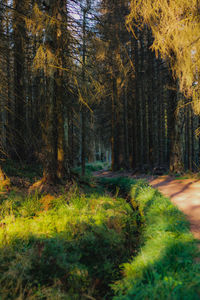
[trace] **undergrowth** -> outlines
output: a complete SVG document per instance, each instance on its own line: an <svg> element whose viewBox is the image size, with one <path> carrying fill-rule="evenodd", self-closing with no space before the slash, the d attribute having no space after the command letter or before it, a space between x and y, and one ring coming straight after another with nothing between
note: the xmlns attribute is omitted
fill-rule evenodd
<svg viewBox="0 0 200 300"><path fill-rule="evenodd" d="M192 179L199 180L200 178L200 172L194 172L188 171L182 174L176 174L174 177L175 181L176 180Z"/></svg>
<svg viewBox="0 0 200 300"><path fill-rule="evenodd" d="M30 164L30 163L22 163L15 161L7 160L4 162L2 162L3 169L4 171L8 177L15 177L26 178L32 182L36 181L38 178L42 177L42 166L38 164L34 163Z"/></svg>
<svg viewBox="0 0 200 300"><path fill-rule="evenodd" d="M106 195L102 188L96 189L91 189L86 192L82 191L74 184L70 190L59 197L55 197L51 195L39 195L25 196L13 191L6 196L2 196L0 201L0 299L110 299L114 295L109 285L121 277L119 265L127 261L136 249L138 241L138 229L135 221L135 214L128 203L123 199Z"/></svg>
<svg viewBox="0 0 200 300"><path fill-rule="evenodd" d="M109 168L109 164L105 162L97 161L94 163L86 163L85 170L85 176L87 176L91 177L93 172L99 171L104 169L108 169ZM79 174L81 174L81 166L74 168L73 171Z"/></svg>
<svg viewBox="0 0 200 300"><path fill-rule="evenodd" d="M200 264L193 262L198 255L196 242L189 230L189 225L184 216L170 201L143 181L138 181L128 178L122 178L100 179L100 184L92 188L88 185L81 189L75 184L66 190L63 188L59 196L35 194L31 195L25 195L13 188L10 192L0 195L0 299L67 299L71 300L104 299L126 300L131 299L141 300L146 299L194 300L200 298ZM105 194L105 188L110 192Z"/></svg>
<svg viewBox="0 0 200 300"><path fill-rule="evenodd" d="M200 298L200 264L194 260L199 254L197 248L197 244L189 230L189 225L184 216L171 202L170 200L164 197L156 190L148 186L145 182L140 181L136 183L129 178L117 178L113 179L103 179L102 182L113 190L117 186L125 192L129 193L130 200L133 206L139 208L141 224L141 247L138 255L123 265L123 278L114 284L113 288L115 292L114 300L129 299L161 299L192 300Z"/></svg>
<svg viewBox="0 0 200 300"><path fill-rule="evenodd" d="M87 163L86 165L86 169L91 172L99 171L105 169L107 169L109 166L110 165L106 162L97 161L94 163Z"/></svg>

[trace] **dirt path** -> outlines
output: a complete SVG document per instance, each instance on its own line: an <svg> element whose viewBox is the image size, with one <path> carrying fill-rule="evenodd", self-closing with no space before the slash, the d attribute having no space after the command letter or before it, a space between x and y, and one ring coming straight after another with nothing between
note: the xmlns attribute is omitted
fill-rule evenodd
<svg viewBox="0 0 200 300"><path fill-rule="evenodd" d="M178 180L168 176L162 176L155 179L148 180L153 187L158 189L161 193L170 198L173 203L178 206L178 207L187 217L190 222L191 226L190 225L191 231L195 237L195 238L200 239L200 180L194 179L188 179Z"/></svg>
<svg viewBox="0 0 200 300"><path fill-rule="evenodd" d="M152 187L158 189L161 193L170 198L173 203L178 206L179 209L185 214L189 221L191 225L190 226L191 232L193 233L194 237L200 240L200 180L196 179L187 179L179 180L169 176L161 176L156 178L152 176L144 176L141 178L146 178ZM93 174L97 177L106 177L129 176L134 178L138 178L135 176L131 176L131 173L114 173L107 171L100 171Z"/></svg>

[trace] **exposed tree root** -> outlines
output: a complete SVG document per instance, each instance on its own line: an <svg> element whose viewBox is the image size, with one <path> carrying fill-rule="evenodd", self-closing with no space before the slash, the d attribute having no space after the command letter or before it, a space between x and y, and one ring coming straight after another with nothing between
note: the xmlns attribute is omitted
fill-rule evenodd
<svg viewBox="0 0 200 300"><path fill-rule="evenodd" d="M85 178L80 177L80 175L74 172L71 172L69 177L65 179L60 180L56 178L52 178L44 176L43 177L42 179L36 182L28 188L28 194L37 192L41 194L58 194L61 186L63 187L64 185L66 193L75 183L79 186L88 186L92 188L96 186L94 183L91 183L86 180L83 179Z"/></svg>
<svg viewBox="0 0 200 300"><path fill-rule="evenodd" d="M53 183L52 181L47 180L47 178L43 177L42 179L36 182L32 185L30 187L28 191L29 195L30 194L37 192L43 194L57 194L58 189L58 185Z"/></svg>

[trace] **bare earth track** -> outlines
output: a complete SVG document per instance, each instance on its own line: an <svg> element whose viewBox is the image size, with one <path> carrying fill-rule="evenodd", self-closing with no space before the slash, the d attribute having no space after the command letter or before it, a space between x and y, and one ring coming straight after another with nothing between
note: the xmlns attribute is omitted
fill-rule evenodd
<svg viewBox="0 0 200 300"><path fill-rule="evenodd" d="M164 195L170 198L173 203L185 214L190 223L190 228L195 238L200 240L200 179L175 179L169 176L159 176L161 177L150 176L146 178L151 186L157 189ZM133 176L129 173L114 173L107 171L100 171L93 174L97 177L108 177L125 176L129 176L135 178L137 176Z"/></svg>
<svg viewBox="0 0 200 300"><path fill-rule="evenodd" d="M190 222L190 227L191 231L196 239L200 239L200 180L194 179L186 179L180 180L167 176L162 176L155 179L152 179L148 181L154 188L158 189L161 193L170 198L173 203L178 206L178 207L186 216Z"/></svg>

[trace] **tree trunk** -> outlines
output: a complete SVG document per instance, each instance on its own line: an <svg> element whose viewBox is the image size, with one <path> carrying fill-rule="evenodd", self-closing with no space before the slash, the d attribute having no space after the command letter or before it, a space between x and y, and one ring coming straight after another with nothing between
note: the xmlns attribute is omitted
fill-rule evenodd
<svg viewBox="0 0 200 300"><path fill-rule="evenodd" d="M43 135L45 143L44 162L44 176L43 181L50 183L55 183L59 181L66 175L65 172L69 168L65 168L64 134L63 99L63 90L62 49L62 29L60 24L62 24L62 17L65 11L66 2L61 0L57 1L53 0L48 7L49 16L54 18L58 21L56 26L48 26L46 33L46 45L47 49L51 51L52 54L57 56L57 60L60 64L58 69L52 67L47 65L47 69L46 71L47 75L46 86L46 124Z"/></svg>
<svg viewBox="0 0 200 300"><path fill-rule="evenodd" d="M20 17L19 18L20 14L23 14L23 10L25 5L25 0L14 0L13 5L15 9L14 18L14 86L15 108L15 125L14 140L14 149L15 153L13 154L13 158L17 159L24 158L25 152L24 142L25 122L24 106L25 102L25 92L24 69L24 65L25 61L24 56L25 43L24 45L25 37L25 24L24 20Z"/></svg>
<svg viewBox="0 0 200 300"><path fill-rule="evenodd" d="M182 103L179 97L179 93L177 96L177 85L172 86L174 89L171 94L171 123L170 121L171 126L170 143L171 143L170 152L170 172L175 173L182 173L184 170L183 158L182 147L182 138L183 134L184 118L184 108L179 108L177 107L184 103Z"/></svg>

